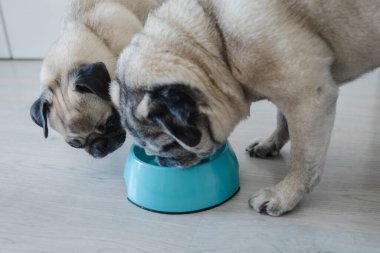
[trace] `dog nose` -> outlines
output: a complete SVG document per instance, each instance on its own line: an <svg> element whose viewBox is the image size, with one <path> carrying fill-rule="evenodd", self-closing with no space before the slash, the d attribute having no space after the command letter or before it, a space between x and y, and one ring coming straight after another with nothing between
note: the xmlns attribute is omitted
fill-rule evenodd
<svg viewBox="0 0 380 253"><path fill-rule="evenodd" d="M107 150L108 146L108 142L107 139L101 138L99 138L95 140L92 145L92 148L97 150L102 151Z"/></svg>

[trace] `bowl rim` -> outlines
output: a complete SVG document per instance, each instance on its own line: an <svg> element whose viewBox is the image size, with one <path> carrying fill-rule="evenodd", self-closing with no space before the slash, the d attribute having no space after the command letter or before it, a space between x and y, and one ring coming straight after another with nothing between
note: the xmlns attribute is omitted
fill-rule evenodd
<svg viewBox="0 0 380 253"><path fill-rule="evenodd" d="M132 144L130 152L129 151L130 158L142 165L148 167L157 169L174 170L172 169L179 170L183 170L183 168L176 167L172 166L168 167L152 164L144 161L137 156L135 152L137 148L142 149L144 153L146 151L141 147L136 144ZM215 160L220 158L228 149L230 145L228 141L226 141L221 147L217 149L217 150L214 154L209 157L213 158L207 162L201 162L191 167L187 168L184 168L187 170L199 167L203 167L206 164L212 163Z"/></svg>

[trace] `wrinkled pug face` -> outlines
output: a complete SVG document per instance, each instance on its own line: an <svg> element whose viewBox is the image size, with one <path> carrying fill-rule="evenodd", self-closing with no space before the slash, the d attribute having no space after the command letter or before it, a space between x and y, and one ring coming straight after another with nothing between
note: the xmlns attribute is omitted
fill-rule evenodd
<svg viewBox="0 0 380 253"><path fill-rule="evenodd" d="M131 135L134 136L138 144L144 148L148 155L153 155L157 156L157 162L162 166L172 166L185 168L197 164L203 159L213 154L222 143L215 140L211 130L208 118L205 114L201 112L200 108L207 108L207 101L200 91L187 85L182 84L156 85L149 89L133 89L129 88L118 80L121 89L120 104L120 109L123 123Z"/></svg>
<svg viewBox="0 0 380 253"><path fill-rule="evenodd" d="M31 116L34 122L44 129L44 135L46 139L48 135L48 124L59 133L64 136L66 142L71 146L75 148L85 149L91 155L96 158L102 158L119 148L124 142L127 134L121 124L120 117L110 101L109 90L110 77L105 65L99 62L98 63L86 64L81 65L62 77L49 84L42 93L39 99L35 101L31 108Z"/></svg>

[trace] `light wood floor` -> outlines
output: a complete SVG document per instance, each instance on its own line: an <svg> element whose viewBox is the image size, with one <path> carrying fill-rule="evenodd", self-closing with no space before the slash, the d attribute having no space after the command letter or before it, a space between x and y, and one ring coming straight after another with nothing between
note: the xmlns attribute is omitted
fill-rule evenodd
<svg viewBox="0 0 380 253"><path fill-rule="evenodd" d="M39 62L14 62L0 61L0 173L0 253L28 252L33 253L115 253L152 252L156 253L209 252L252 252L269 253L278 252L291 253L295 252L330 253L371 253L380 252L380 72L375 72L341 89L336 122L324 175L322 181L312 194L308 195L292 213L279 218L274 218L254 213L248 206L247 202L251 194L261 188L275 184L286 174L286 163L289 157L289 145L285 147L279 158L269 160L251 159L244 154L244 147L256 138L266 136L272 131L275 121L275 109L269 102L262 102L252 105L252 118L240 124L230 139L239 159L241 168L241 191L236 197L222 206L206 212L188 215L172 216L152 213L139 209L127 201L122 175L123 166L130 143L125 144L122 149L102 160L94 160L84 152L70 148L57 134L52 134L46 141L42 135L42 130L29 119L29 107L39 94Z"/></svg>

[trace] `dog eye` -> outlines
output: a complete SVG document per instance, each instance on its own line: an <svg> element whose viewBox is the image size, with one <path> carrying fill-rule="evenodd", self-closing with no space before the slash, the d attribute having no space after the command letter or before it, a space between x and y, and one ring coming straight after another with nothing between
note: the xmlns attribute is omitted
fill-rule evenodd
<svg viewBox="0 0 380 253"><path fill-rule="evenodd" d="M76 139L72 140L71 140L67 143L74 148L84 148L84 146L80 140Z"/></svg>
<svg viewBox="0 0 380 253"><path fill-rule="evenodd" d="M88 88L84 86L80 85L77 85L76 88L77 91L81 93L92 93L92 91Z"/></svg>
<svg viewBox="0 0 380 253"><path fill-rule="evenodd" d="M173 149L180 147L180 145L176 142L174 140L174 142L167 144L162 147L162 152L168 152Z"/></svg>
<svg viewBox="0 0 380 253"><path fill-rule="evenodd" d="M119 124L118 118L115 116L110 116L107 121L105 125L106 129L111 130L117 128Z"/></svg>

